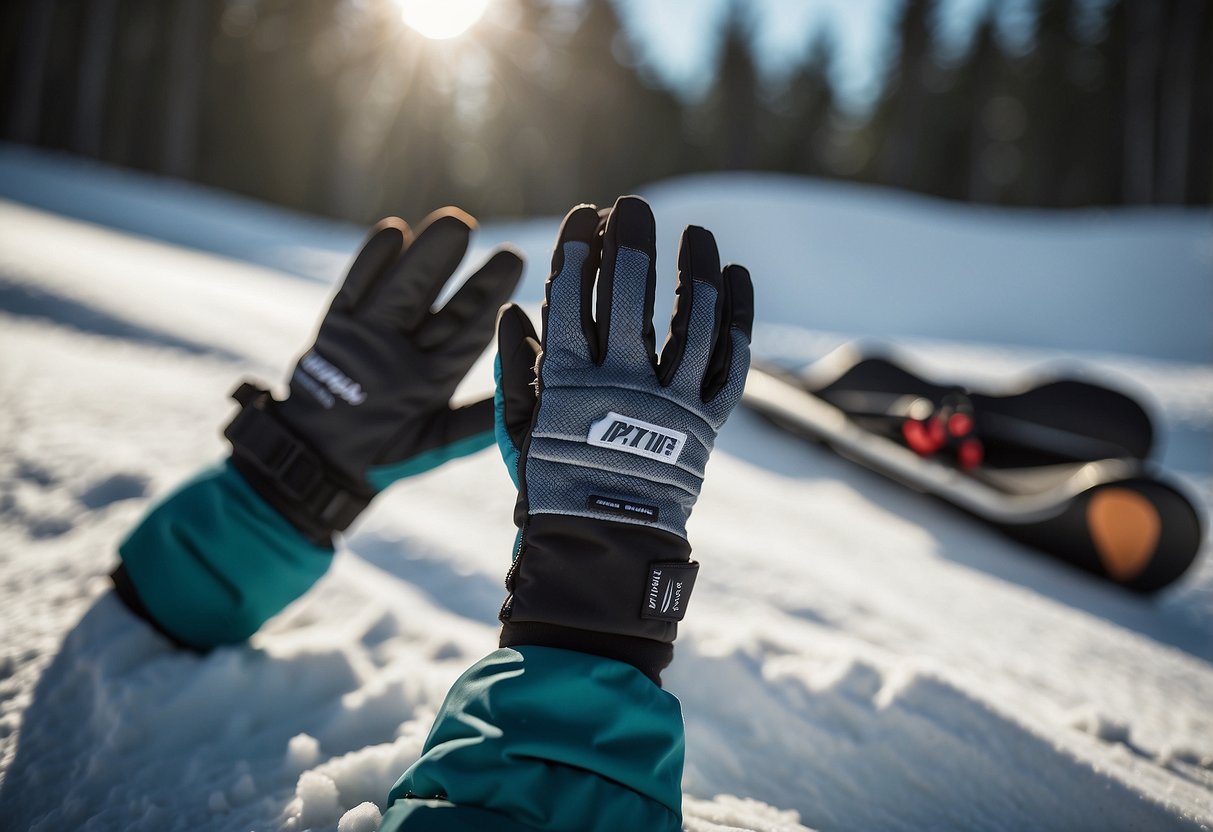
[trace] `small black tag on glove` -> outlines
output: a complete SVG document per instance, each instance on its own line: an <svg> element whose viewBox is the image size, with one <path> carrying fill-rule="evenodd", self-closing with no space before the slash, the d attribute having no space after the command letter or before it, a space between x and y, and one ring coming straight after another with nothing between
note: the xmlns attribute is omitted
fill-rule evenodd
<svg viewBox="0 0 1213 832"><path fill-rule="evenodd" d="M655 522L659 519L659 510L657 506L640 503L632 500L595 495L591 495L587 500L587 508L650 523Z"/></svg>
<svg viewBox="0 0 1213 832"><path fill-rule="evenodd" d="M650 564L649 578L641 614L643 618L673 621L681 621L684 617L687 604L697 576L699 564L693 560L688 562L662 563Z"/></svg>

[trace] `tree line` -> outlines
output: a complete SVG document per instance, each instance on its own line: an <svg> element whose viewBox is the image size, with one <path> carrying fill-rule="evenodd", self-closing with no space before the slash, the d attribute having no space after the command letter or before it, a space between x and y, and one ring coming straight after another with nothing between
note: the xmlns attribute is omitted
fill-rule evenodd
<svg viewBox="0 0 1213 832"><path fill-rule="evenodd" d="M831 80L835 46L827 31L808 35L801 64L783 78L765 78L756 65L746 6L735 2L723 25L713 78L705 96L691 101L665 86L633 52L612 1L499 0L492 19L458 43L433 43L405 28L390 0L11 0L0 11L0 137L215 186L312 212L365 223L388 212L414 218L438 204L457 203L484 217L558 213L577 200L602 201L661 178L698 171L747 170L787 172L892 186L950 199L1001 205L1059 207L1141 204L1209 205L1213 198L1213 5L1205 0L1036 0L1023 36L1015 40L998 26L991 3L966 49L957 52L940 37L938 0L902 0L888 69L876 104L857 114L841 104Z"/></svg>

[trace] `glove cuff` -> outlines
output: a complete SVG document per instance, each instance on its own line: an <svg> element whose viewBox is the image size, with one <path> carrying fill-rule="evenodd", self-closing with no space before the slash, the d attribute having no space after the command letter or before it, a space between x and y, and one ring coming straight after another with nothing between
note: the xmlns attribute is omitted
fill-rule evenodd
<svg viewBox="0 0 1213 832"><path fill-rule="evenodd" d="M535 644L577 650L629 662L655 680L673 652L668 646L677 638L677 622L684 617L699 565L689 559L690 547L683 537L635 524L560 514L533 514L526 520L520 550L505 582L510 593L499 615L504 625L502 645Z"/></svg>
<svg viewBox="0 0 1213 832"><path fill-rule="evenodd" d="M619 661L635 667L661 688L660 674L672 661L674 645L649 639L591 631L538 622L506 622L501 629L499 647L541 646L575 651Z"/></svg>
<svg viewBox="0 0 1213 832"><path fill-rule="evenodd" d="M268 391L246 381L233 392L232 397L243 407L223 432L232 445L232 464L254 490L315 545L332 548L332 533L346 529L376 495L369 487L356 485L330 465L280 419L273 410L274 400Z"/></svg>

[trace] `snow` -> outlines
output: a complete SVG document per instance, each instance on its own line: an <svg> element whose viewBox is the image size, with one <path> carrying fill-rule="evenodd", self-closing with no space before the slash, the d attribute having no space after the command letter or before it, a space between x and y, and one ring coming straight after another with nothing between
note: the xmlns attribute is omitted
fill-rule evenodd
<svg viewBox="0 0 1213 832"><path fill-rule="evenodd" d="M218 432L233 408L225 397L243 374L278 382L302 347L362 232L208 191L0 146L0 827L25 830L375 830L389 786L418 755L437 706L457 674L495 645L495 616L512 538L512 486L493 450L395 486L358 523L327 577L250 642L200 658L173 651L106 592L116 543L155 497L224 449ZM860 829L1202 829L1213 825L1213 563L1206 552L1183 581L1150 600L1135 598L1031 553L923 497L782 434L741 410L726 425L689 532L703 570L665 685L682 699L687 723L686 827L693 832ZM806 361L850 337L889 336L927 371L1002 381L1041 366L1081 370L1139 392L1166 429L1165 462L1207 511L1213 492L1213 231L1207 211L1150 210L1053 214L966 208L870 189L775 177L693 177L649 189L661 231L662 283L668 291L678 228L691 220L715 230L726 256L750 266L758 291L757 353L788 362ZM511 239L530 257L522 300L538 303L557 218L485 225L475 240L477 252ZM482 360L461 394L487 392L492 372Z"/></svg>
<svg viewBox="0 0 1213 832"><path fill-rule="evenodd" d="M373 832L377 830L382 818L378 807L373 802L364 802L343 814L338 824L337 832Z"/></svg>

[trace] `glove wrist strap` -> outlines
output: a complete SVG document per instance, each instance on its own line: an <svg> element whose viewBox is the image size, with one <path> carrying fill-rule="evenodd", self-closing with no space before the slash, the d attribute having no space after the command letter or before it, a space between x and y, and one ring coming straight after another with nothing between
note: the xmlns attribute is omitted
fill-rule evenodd
<svg viewBox="0 0 1213 832"><path fill-rule="evenodd" d="M245 381L231 395L243 407L223 431L233 448L232 463L256 491L312 541L330 547L333 532L346 529L366 507L374 496L373 491L355 488L317 454L273 412L274 400L268 391Z"/></svg>

